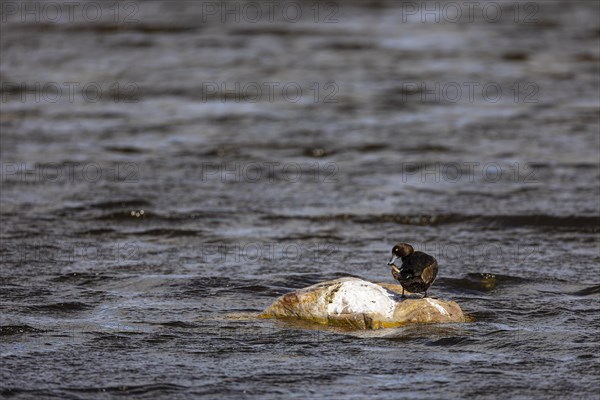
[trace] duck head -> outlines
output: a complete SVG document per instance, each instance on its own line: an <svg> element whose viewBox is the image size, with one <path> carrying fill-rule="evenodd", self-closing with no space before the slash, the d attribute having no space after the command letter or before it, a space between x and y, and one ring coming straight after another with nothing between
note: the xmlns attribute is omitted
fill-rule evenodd
<svg viewBox="0 0 600 400"><path fill-rule="evenodd" d="M395 262L398 258L402 259L409 256L413 254L414 250L412 246L406 243L399 243L393 247L392 252L392 258L389 260L388 265L393 266Z"/></svg>

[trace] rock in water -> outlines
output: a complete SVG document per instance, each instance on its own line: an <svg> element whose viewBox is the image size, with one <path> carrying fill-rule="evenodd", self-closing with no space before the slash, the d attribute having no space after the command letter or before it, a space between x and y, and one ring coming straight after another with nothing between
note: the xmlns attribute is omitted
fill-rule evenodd
<svg viewBox="0 0 600 400"><path fill-rule="evenodd" d="M344 326L359 329L373 329L394 327L410 323L448 323L465 322L465 316L457 303L430 298L400 298L399 294L402 290L401 285L384 284L377 284L357 278L348 277L324 282L286 294L280 297L258 317L263 318L294 318L327 325Z"/></svg>

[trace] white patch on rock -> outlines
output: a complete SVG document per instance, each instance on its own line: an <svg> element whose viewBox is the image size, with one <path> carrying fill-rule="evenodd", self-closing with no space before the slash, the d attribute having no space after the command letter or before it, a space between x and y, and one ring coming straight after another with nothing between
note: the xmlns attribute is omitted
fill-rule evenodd
<svg viewBox="0 0 600 400"><path fill-rule="evenodd" d="M392 294L382 287L373 283L359 279L351 279L341 283L338 290L331 295L331 301L327 307L327 314L332 315L346 314L375 313L380 314L388 318L393 318L396 302L392 299Z"/></svg>
<svg viewBox="0 0 600 400"><path fill-rule="evenodd" d="M445 309L439 304L436 301L429 298L426 298L426 301L435 308L443 315L449 315Z"/></svg>

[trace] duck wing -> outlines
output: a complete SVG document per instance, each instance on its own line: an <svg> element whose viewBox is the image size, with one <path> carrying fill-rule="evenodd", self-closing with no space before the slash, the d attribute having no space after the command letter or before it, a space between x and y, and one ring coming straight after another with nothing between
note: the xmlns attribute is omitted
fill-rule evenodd
<svg viewBox="0 0 600 400"><path fill-rule="evenodd" d="M420 275L424 282L431 283L436 278L438 270L438 266L437 261L434 257L422 252L415 252L414 254L417 258L415 262L418 266L418 270L420 271Z"/></svg>
<svg viewBox="0 0 600 400"><path fill-rule="evenodd" d="M417 251L415 252L403 262L401 272L403 277L408 278L415 276L421 277L425 281L432 281L437 276L437 262L435 258L425 253Z"/></svg>
<svg viewBox="0 0 600 400"><path fill-rule="evenodd" d="M429 284L431 284L435 279L437 275L438 270L438 266L436 261L434 261L434 263L426 267L423 271L421 277L423 281Z"/></svg>

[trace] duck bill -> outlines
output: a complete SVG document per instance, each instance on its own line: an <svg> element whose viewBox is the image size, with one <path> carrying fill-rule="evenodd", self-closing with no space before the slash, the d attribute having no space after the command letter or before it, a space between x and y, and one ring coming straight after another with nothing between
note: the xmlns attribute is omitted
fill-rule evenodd
<svg viewBox="0 0 600 400"><path fill-rule="evenodd" d="M387 265L391 266L394 265L395 262L398 258L398 256L394 256L388 261Z"/></svg>

